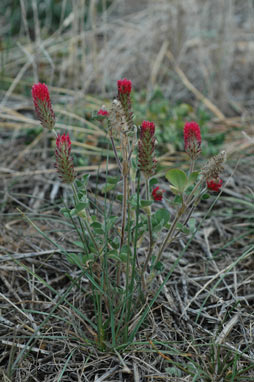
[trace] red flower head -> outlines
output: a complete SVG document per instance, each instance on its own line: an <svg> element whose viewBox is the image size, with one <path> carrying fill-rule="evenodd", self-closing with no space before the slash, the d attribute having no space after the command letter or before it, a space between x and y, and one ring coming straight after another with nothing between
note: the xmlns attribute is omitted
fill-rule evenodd
<svg viewBox="0 0 254 382"><path fill-rule="evenodd" d="M155 141L154 132L155 134L155 126L153 122L143 121L141 127L140 138L138 144L138 157L139 167L146 177L148 178L155 173L157 161L154 157Z"/></svg>
<svg viewBox="0 0 254 382"><path fill-rule="evenodd" d="M107 117L109 114L107 110L102 107L97 113L98 116Z"/></svg>
<svg viewBox="0 0 254 382"><path fill-rule="evenodd" d="M207 188L213 191L218 192L219 192L223 182L222 180L218 178L219 179L215 179L207 180Z"/></svg>
<svg viewBox="0 0 254 382"><path fill-rule="evenodd" d="M161 201L163 197L163 193L166 191L159 188L161 187L157 186L154 190L153 188L152 194L152 198L153 196L154 201Z"/></svg>
<svg viewBox="0 0 254 382"><path fill-rule="evenodd" d="M71 142L69 136L69 134L65 135L65 133L62 135L58 135L56 139L56 149L55 153L56 157L56 167L61 179L64 183L71 183L74 181L75 177L73 164L73 160L70 154L71 154Z"/></svg>
<svg viewBox="0 0 254 382"><path fill-rule="evenodd" d="M132 83L131 81L124 78L123 80L119 80L117 81L118 89L118 96L122 95L123 94L130 94L132 89Z"/></svg>
<svg viewBox="0 0 254 382"><path fill-rule="evenodd" d="M47 129L51 130L54 128L55 124L55 115L52 108L51 103L48 87L44 84L38 83L39 84L34 84L32 88L32 94L34 105L35 111L37 116L40 121L42 126Z"/></svg>
<svg viewBox="0 0 254 382"><path fill-rule="evenodd" d="M192 159L195 159L199 154L201 150L201 138L200 129L199 125L195 122L187 122L184 127L184 138L185 150Z"/></svg>

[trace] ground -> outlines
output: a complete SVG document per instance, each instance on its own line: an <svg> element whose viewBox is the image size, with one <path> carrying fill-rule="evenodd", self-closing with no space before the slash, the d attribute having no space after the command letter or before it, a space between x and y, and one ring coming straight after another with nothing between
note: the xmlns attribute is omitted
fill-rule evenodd
<svg viewBox="0 0 254 382"><path fill-rule="evenodd" d="M201 226L189 244L189 236L181 238L170 247L163 256L164 271L155 282L160 285L174 264L172 273L137 335L133 344L122 352L114 350L102 352L86 343L82 333L94 336L72 306L89 313L89 296L84 293L87 283L86 278L82 279L83 291L72 281L81 274L43 235L47 235L69 250L73 233L63 222L59 209L63 204L63 199L68 203L69 188L61 185L54 170L53 163L52 135L44 131L30 139L28 134L7 125L1 132L1 158L2 186L0 256L1 300L1 367L3 381L107 381L190 381L200 372L200 381L231 381L234 374L235 380L253 380L253 320L254 284L253 275L254 259L253 255L254 221L253 193L254 188L253 147L244 139L226 142L224 148L230 153L223 174L224 186L220 197L215 193L207 200L202 201L200 208L194 214ZM90 174L89 197L94 198L97 181L104 182L104 168L98 174L87 165ZM167 198L171 197L165 178L161 175L161 187L166 189ZM152 299L154 292L150 289L145 305ZM245 377L240 379L240 370ZM114 167L111 176L116 174ZM98 194L98 203L102 202Z"/></svg>

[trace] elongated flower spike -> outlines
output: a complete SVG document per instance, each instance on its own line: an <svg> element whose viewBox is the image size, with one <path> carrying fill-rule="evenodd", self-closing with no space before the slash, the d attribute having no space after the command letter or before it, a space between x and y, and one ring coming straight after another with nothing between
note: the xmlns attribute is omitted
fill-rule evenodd
<svg viewBox="0 0 254 382"><path fill-rule="evenodd" d="M138 142L138 160L140 169L144 174L146 178L150 177L155 173L157 162L154 156L155 143L155 139L154 135L155 131L155 126L153 122L143 121L142 126L141 124L140 138Z"/></svg>
<svg viewBox="0 0 254 382"><path fill-rule="evenodd" d="M153 196L154 201L161 201L163 197L163 192L164 194L165 190L162 190L158 185L157 187L153 189L152 194L152 198Z"/></svg>
<svg viewBox="0 0 254 382"><path fill-rule="evenodd" d="M56 167L60 177L63 183L65 183L70 184L74 182L75 178L75 176L73 164L73 160L71 156L71 142L69 136L69 134L65 135L65 133L62 135L58 134L57 138L56 139L56 148L55 152L56 160Z"/></svg>
<svg viewBox="0 0 254 382"><path fill-rule="evenodd" d="M220 152L220 153L208 160L204 167L201 169L201 173L205 179L205 180L209 181L210 180L218 180L224 168L224 164L226 160L226 153L227 152L224 151Z"/></svg>
<svg viewBox="0 0 254 382"><path fill-rule="evenodd" d="M118 80L117 83L118 91L118 95L117 97L121 104L124 111L125 116L128 127L128 131L132 131L133 129L133 115L131 101L131 96L130 96L132 89L132 82L130 81L125 78L122 80Z"/></svg>
<svg viewBox="0 0 254 382"><path fill-rule="evenodd" d="M109 123L110 128L109 131L110 136L113 136L119 138L121 134L125 134L127 133L129 128L127 122L125 113L121 103L119 100L115 99L116 100L113 100L111 108L110 108L108 117Z"/></svg>
<svg viewBox="0 0 254 382"><path fill-rule="evenodd" d="M37 116L40 121L42 126L50 130L54 129L55 123L55 115L53 110L52 107L49 93L48 88L45 84L38 83L33 85L32 90L32 94L35 111Z"/></svg>
<svg viewBox="0 0 254 382"><path fill-rule="evenodd" d="M199 125L195 122L187 122L184 127L184 144L186 153L188 154L191 159L196 159L200 153L201 151L201 138L200 129Z"/></svg>

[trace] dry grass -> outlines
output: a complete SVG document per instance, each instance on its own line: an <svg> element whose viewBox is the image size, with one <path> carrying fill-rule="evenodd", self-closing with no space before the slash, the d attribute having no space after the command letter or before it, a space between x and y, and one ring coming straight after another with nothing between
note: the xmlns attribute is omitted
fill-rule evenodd
<svg viewBox="0 0 254 382"><path fill-rule="evenodd" d="M1 52L1 61L6 76L16 79L9 92L13 91L21 78L32 76L34 83L39 79L46 80L48 84L56 84L60 87L71 88L82 92L98 91L104 94L105 90L110 91L116 80L125 76L134 79L135 88L148 89L160 84L170 100L189 99L190 94L176 73L168 56L169 51L193 85L224 111L234 112L252 106L253 56L253 19L254 9L251 1L217 0L191 0L123 1L115 0L106 8L106 0L100 2L101 8L99 12L97 1L74 0L66 12L67 2L63 1L59 13L61 17L57 28L52 25L52 14L43 15L50 20L38 20L37 2L33 0L29 7L26 1L22 0L23 7L20 39L17 44L10 44L10 48ZM12 24L7 24L8 18L2 18L3 32L7 34ZM11 18L11 4L6 12ZM47 30L53 31L48 34Z"/></svg>
<svg viewBox="0 0 254 382"><path fill-rule="evenodd" d="M243 127L252 137L253 133L252 99L253 65L253 5L251 1L216 0L142 1L113 1L107 9L105 1L101 1L102 12L98 12L97 1L73 0L69 14L63 15L68 2L61 1L61 20L58 28L52 28L48 12L46 26L41 27L36 0L31 1L33 16L32 28L27 13L30 3L22 0L23 20L17 44L4 42L4 48L1 52L2 82L6 90L2 92L0 115L1 210L0 227L0 375L4 382L63 381L124 381L221 382L254 380L253 347L254 262L253 145L234 127ZM94 336L76 311L90 311L89 293L84 293L72 282L81 275L35 229L24 220L17 207L34 220L39 228L71 251L73 233L63 222L58 212L62 197L68 202L68 191L60 185L53 170L51 138L44 133L29 136L37 125L33 118L30 98L19 94L39 79L52 85L51 89L57 102L58 128L71 130L75 137L85 137L85 144L73 144L77 155L88 158L84 164L77 164L78 172L91 172L90 197L96 195L97 166L105 156L105 149L98 143L105 138L105 133L85 117L100 106L101 101L87 94L112 95L115 81L124 76L132 78L136 88L150 90L159 85L171 100L202 101L215 117L211 130L214 134L224 129L228 134L226 148L231 154L224 176L228 181L220 198L199 231L186 249L187 241L184 237L164 255L165 272L162 277L171 270L175 260L181 257L164 289L138 334L133 345L126 350L101 353L86 344L83 333ZM161 162L168 167L183 157L177 152L163 155ZM205 202L195 216L200 221L205 216L214 199ZM2 36L7 36L9 25L1 15ZM100 168L99 182L104 182L106 163L102 162ZM241 380L237 372L249 367ZM86 289L87 280L82 278L80 285ZM228 367L222 373L220 362ZM115 173L114 163L109 171ZM11 14L11 5L5 11ZM86 14L87 24L82 22ZM25 347L30 340L29 351ZM156 281L162 283L163 277Z"/></svg>

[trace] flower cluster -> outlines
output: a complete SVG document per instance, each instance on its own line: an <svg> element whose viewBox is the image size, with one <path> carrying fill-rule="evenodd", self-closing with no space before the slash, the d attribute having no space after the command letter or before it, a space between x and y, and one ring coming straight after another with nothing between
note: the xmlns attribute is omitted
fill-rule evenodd
<svg viewBox="0 0 254 382"><path fill-rule="evenodd" d="M154 135L155 131L155 126L153 122L143 121L142 126L141 124L140 138L138 142L138 157L139 167L146 177L148 178L154 174L156 169L157 162L154 156L155 143L155 139Z"/></svg>
<svg viewBox="0 0 254 382"><path fill-rule="evenodd" d="M184 127L184 140L185 150L191 159L196 159L199 154L200 154L201 148L201 138L200 129L199 125L195 122L187 122Z"/></svg>
<svg viewBox="0 0 254 382"><path fill-rule="evenodd" d="M55 115L51 105L51 102L49 93L48 88L45 84L38 83L33 85L32 90L32 94L34 105L35 111L37 116L40 121L42 126L47 129L51 130L54 128L55 124Z"/></svg>
<svg viewBox="0 0 254 382"><path fill-rule="evenodd" d="M69 136L69 134L65 135L65 133L62 135L58 135L56 139L56 148L55 152L56 158L56 167L61 179L64 183L71 184L75 179L74 169L73 164L73 160L71 156L71 142Z"/></svg>
<svg viewBox="0 0 254 382"><path fill-rule="evenodd" d="M132 89L132 85L131 81L130 81L125 78L123 80L119 80L117 81L118 91L118 96L125 94L130 95Z"/></svg>
<svg viewBox="0 0 254 382"><path fill-rule="evenodd" d="M153 189L152 194L152 198L153 196L154 201L161 201L163 197L163 193L166 191L161 189L160 188L158 185L157 187Z"/></svg>
<svg viewBox="0 0 254 382"><path fill-rule="evenodd" d="M218 178L219 179L215 179L207 180L207 188L213 191L218 192L219 192L223 182L222 180Z"/></svg>
<svg viewBox="0 0 254 382"><path fill-rule="evenodd" d="M97 112L97 114L98 116L107 117L109 114L107 110L103 107Z"/></svg>

